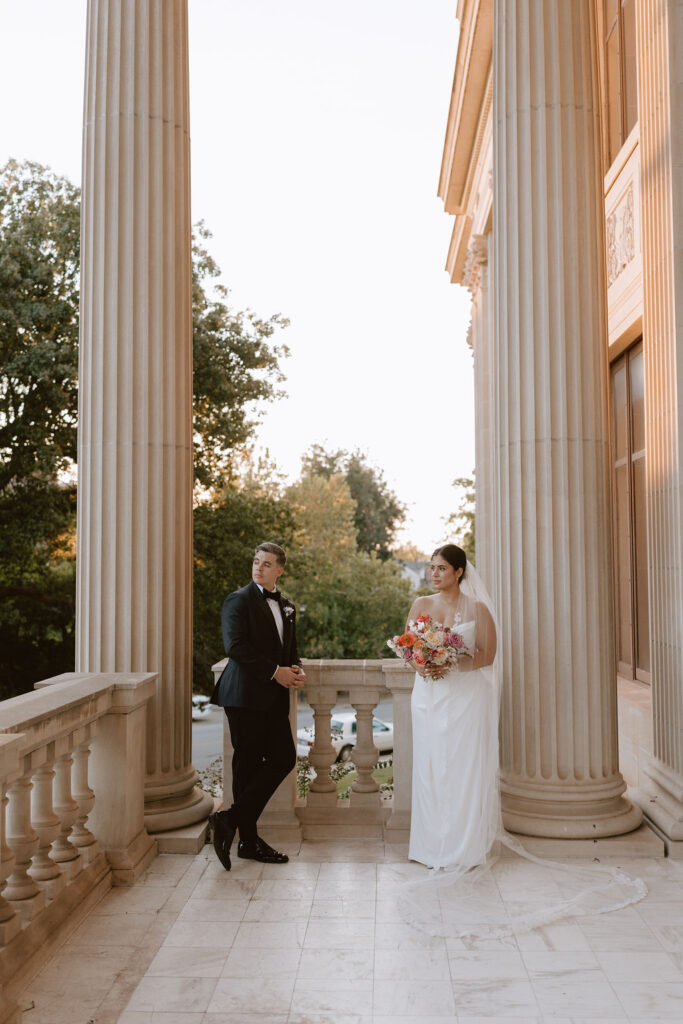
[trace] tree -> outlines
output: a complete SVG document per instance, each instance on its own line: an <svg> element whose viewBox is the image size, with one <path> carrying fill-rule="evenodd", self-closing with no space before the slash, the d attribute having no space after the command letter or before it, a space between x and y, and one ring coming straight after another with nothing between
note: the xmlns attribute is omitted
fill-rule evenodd
<svg viewBox="0 0 683 1024"><path fill-rule="evenodd" d="M76 457L79 232L79 190L39 164L10 161L0 171L0 525L3 540L0 558L0 669L2 698L27 689L35 680L73 667L74 568L71 540L75 522L75 488L66 474Z"/></svg>
<svg viewBox="0 0 683 1024"><path fill-rule="evenodd" d="M76 186L38 163L9 161L0 171L0 522L3 540L0 556L0 676L4 681L1 696L25 691L38 679L73 667L75 570L74 564L79 281L80 194ZM254 404L276 398L282 377L278 364L287 349L270 343L275 331L287 324L279 315L264 320L249 312L235 312L226 305L227 290L218 283L219 271L203 244L210 234L199 224L193 246L193 332L195 412L195 470L199 487L225 486L241 459L237 456L254 430Z"/></svg>
<svg viewBox="0 0 683 1024"><path fill-rule="evenodd" d="M349 485L341 474L322 475L304 474L298 482L287 489L285 496L292 507L296 528L286 576L283 580L283 590L298 603L300 611L301 648L305 656L317 658L373 658L387 655L386 639L402 628L411 601L410 586L394 563L358 550L355 523L355 505Z"/></svg>
<svg viewBox="0 0 683 1024"><path fill-rule="evenodd" d="M466 554L469 561L475 564L476 551L475 530L475 474L474 469L471 477L456 478L452 485L460 490L460 502L457 510L444 520L446 527L458 545L462 547Z"/></svg>
<svg viewBox="0 0 683 1024"><path fill-rule="evenodd" d="M381 471L371 466L365 454L357 450L351 453L341 450L329 453L321 446L316 444L311 447L302 460L302 471L306 474L330 477L336 474L343 475L348 485L355 504L354 520L357 533L357 548L368 553L375 553L383 560L391 557L390 549L397 529L405 517L406 508L389 488L384 479Z"/></svg>
<svg viewBox="0 0 683 1024"><path fill-rule="evenodd" d="M235 451L245 444L253 434L256 423L254 416L255 404L270 401L282 395L276 386L284 380L279 361L289 355L286 346L271 345L270 340L276 331L287 326L289 322L277 313L266 320L249 311L241 312L232 310L224 303L229 291L219 282L220 270L202 243L212 236L201 222L193 235L193 318L194 462L195 478L202 487L221 486L234 475L233 457Z"/></svg>

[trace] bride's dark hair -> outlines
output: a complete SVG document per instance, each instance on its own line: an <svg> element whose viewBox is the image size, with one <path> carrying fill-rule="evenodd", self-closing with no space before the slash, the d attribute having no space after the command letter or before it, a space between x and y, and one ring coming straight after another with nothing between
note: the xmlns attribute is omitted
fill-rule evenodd
<svg viewBox="0 0 683 1024"><path fill-rule="evenodd" d="M460 583L464 580L466 573L467 557L465 551L456 544L449 543L436 549L433 553L431 557L441 556L456 570L460 568L463 570L458 582Z"/></svg>

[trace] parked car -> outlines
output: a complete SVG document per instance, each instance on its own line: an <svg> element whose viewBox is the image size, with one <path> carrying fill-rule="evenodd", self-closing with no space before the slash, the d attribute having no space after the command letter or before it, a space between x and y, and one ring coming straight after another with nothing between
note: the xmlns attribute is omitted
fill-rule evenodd
<svg viewBox="0 0 683 1024"><path fill-rule="evenodd" d="M331 743L337 754L337 761L345 761L350 759L356 742L356 735L357 725L355 712L335 712L331 721ZM373 716L373 739L379 753L384 754L393 750L393 723L387 723ZM314 730L313 726L301 728L297 731L297 752L299 756L308 756L314 741Z"/></svg>
<svg viewBox="0 0 683 1024"><path fill-rule="evenodd" d="M199 694L192 694L192 709L191 716L193 721L198 721L207 718L211 715L212 707L207 696Z"/></svg>

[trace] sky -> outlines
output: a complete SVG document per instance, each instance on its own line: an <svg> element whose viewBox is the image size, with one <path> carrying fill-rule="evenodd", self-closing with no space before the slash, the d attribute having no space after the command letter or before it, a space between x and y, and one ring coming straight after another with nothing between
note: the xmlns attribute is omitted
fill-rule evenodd
<svg viewBox="0 0 683 1024"><path fill-rule="evenodd" d="M452 479L470 474L474 466L473 367L465 339L470 317L468 292L450 282L444 267L453 222L436 195L457 46L456 0L189 0L193 221L203 220L214 235L208 244L230 291L229 305L265 316L279 312L292 322L280 336L292 353L284 363L286 398L263 410L256 445L267 450L286 478L297 478L302 454L313 443L350 450L360 447L409 509L401 537L428 552L445 538L443 520L459 503ZM36 160L80 183L86 0L0 0L0 166L9 158Z"/></svg>

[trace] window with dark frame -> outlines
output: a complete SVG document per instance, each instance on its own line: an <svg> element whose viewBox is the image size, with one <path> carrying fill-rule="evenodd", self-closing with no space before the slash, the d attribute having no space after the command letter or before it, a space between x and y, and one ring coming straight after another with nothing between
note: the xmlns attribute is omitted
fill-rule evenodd
<svg viewBox="0 0 683 1024"><path fill-rule="evenodd" d="M608 163L612 163L638 119L635 4L637 0L604 0L604 32L607 102L607 129Z"/></svg>
<svg viewBox="0 0 683 1024"><path fill-rule="evenodd" d="M644 375L642 339L611 365L612 460L613 476L613 505L615 560L615 598L618 673L627 678L650 682L646 510Z"/></svg>

